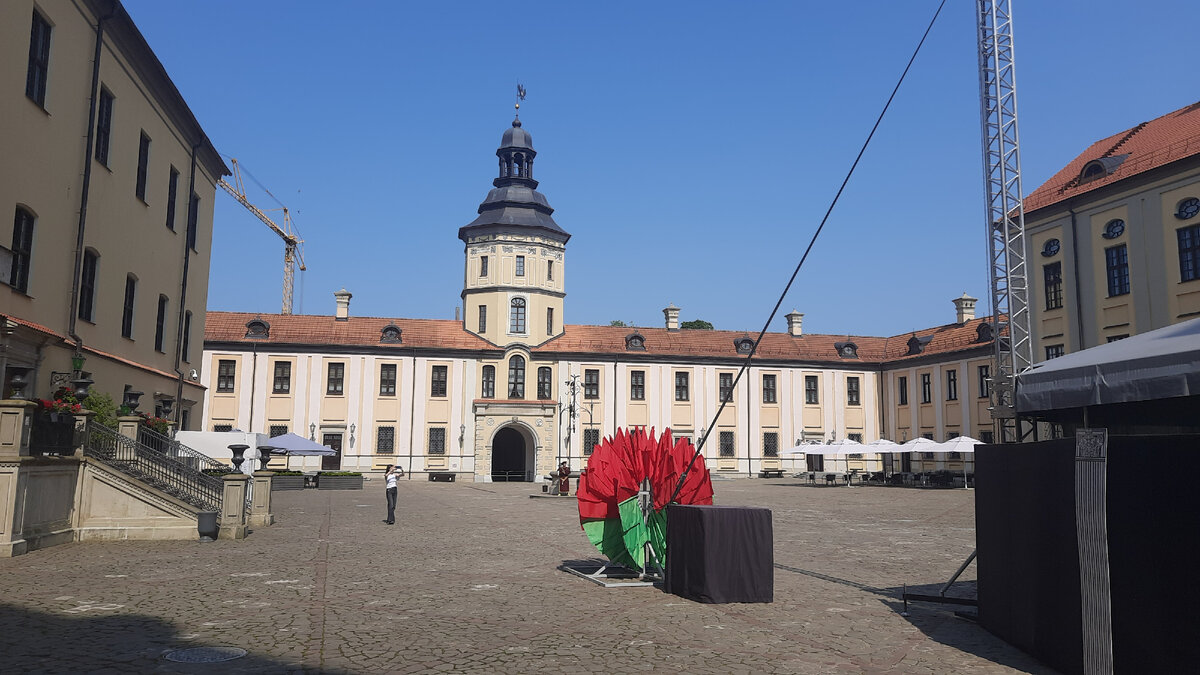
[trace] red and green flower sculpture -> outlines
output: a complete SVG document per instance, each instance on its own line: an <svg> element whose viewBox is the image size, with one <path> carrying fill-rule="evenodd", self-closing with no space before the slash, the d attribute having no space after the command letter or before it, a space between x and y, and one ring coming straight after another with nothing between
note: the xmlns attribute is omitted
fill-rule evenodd
<svg viewBox="0 0 1200 675"><path fill-rule="evenodd" d="M669 428L656 441L654 431L618 429L615 436L596 446L578 483L577 494L582 528L592 543L611 561L636 570L646 570L645 543L650 543L660 564L665 565L666 505L675 496L675 504L711 505L713 494L710 476L702 456L696 458L681 487L679 483L696 450L688 439L673 440ZM645 517L638 501L639 489L648 478L653 505Z"/></svg>

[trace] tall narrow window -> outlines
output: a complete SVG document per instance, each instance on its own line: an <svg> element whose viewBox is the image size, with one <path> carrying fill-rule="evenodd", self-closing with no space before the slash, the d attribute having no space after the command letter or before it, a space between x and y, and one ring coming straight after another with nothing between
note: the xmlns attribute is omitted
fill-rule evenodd
<svg viewBox="0 0 1200 675"><path fill-rule="evenodd" d="M769 457L771 458L778 457L778 432L764 432L763 437L763 457Z"/></svg>
<svg viewBox="0 0 1200 675"><path fill-rule="evenodd" d="M537 383L539 400L547 400L552 398L552 369L549 367L538 367L538 376Z"/></svg>
<svg viewBox="0 0 1200 675"><path fill-rule="evenodd" d="M272 393L284 395L290 394L291 369L291 361L275 361L273 371L273 380Z"/></svg>
<svg viewBox="0 0 1200 675"><path fill-rule="evenodd" d="M164 295L160 295L158 299L157 311L155 329L155 350L159 352L165 353L164 345L165 337L165 329L168 305L168 298Z"/></svg>
<svg viewBox="0 0 1200 675"><path fill-rule="evenodd" d="M1044 274L1045 300L1046 309L1050 310L1062 308L1063 304L1063 294L1062 271L1061 262L1055 262L1043 266Z"/></svg>
<svg viewBox="0 0 1200 675"><path fill-rule="evenodd" d="M675 372L675 401L688 401L690 396L689 387L689 372Z"/></svg>
<svg viewBox="0 0 1200 675"><path fill-rule="evenodd" d="M327 380L327 395L332 396L339 396L343 395L344 391L345 363L328 363Z"/></svg>
<svg viewBox="0 0 1200 675"><path fill-rule="evenodd" d="M906 376L898 376L898 405L903 406L908 405L908 384Z"/></svg>
<svg viewBox="0 0 1200 675"><path fill-rule="evenodd" d="M1121 245L1105 249L1108 286L1108 296L1110 297L1128 294L1130 289L1128 258L1126 245Z"/></svg>
<svg viewBox="0 0 1200 675"><path fill-rule="evenodd" d="M482 371L482 379L481 398L488 399L495 398L495 366L489 365L485 365Z"/></svg>
<svg viewBox="0 0 1200 675"><path fill-rule="evenodd" d="M526 331L526 301L522 298L513 298L510 304L510 328L509 332L515 334L524 334Z"/></svg>
<svg viewBox="0 0 1200 675"><path fill-rule="evenodd" d="M860 379L857 377L847 377L847 405L856 406L860 405Z"/></svg>
<svg viewBox="0 0 1200 675"><path fill-rule="evenodd" d="M600 442L600 433L599 429L592 428L584 429L583 444L583 453L585 456L589 456L593 453L595 448Z"/></svg>
<svg viewBox="0 0 1200 675"><path fill-rule="evenodd" d="M762 383L763 387L762 391L764 404L772 404L777 402L776 379L776 375L772 374L764 374Z"/></svg>
<svg viewBox="0 0 1200 675"><path fill-rule="evenodd" d="M397 368L396 364L381 364L380 369L379 397L393 397L396 395L397 375Z"/></svg>
<svg viewBox="0 0 1200 675"><path fill-rule="evenodd" d="M719 373L719 400L723 402L732 400L733 384L733 373Z"/></svg>
<svg viewBox="0 0 1200 675"><path fill-rule="evenodd" d="M735 457L735 443L734 432L730 431L721 431L719 434L719 457Z"/></svg>
<svg viewBox="0 0 1200 675"><path fill-rule="evenodd" d="M483 255L480 257L479 274L480 277L486 277L488 274L488 264L489 260L487 255Z"/></svg>
<svg viewBox="0 0 1200 675"><path fill-rule="evenodd" d="M921 403L926 404L931 403L932 399L931 374L927 373L921 374Z"/></svg>
<svg viewBox="0 0 1200 675"><path fill-rule="evenodd" d="M94 312L98 258L98 254L94 251L89 249L84 252L78 311L78 317L90 322L94 321Z"/></svg>
<svg viewBox="0 0 1200 675"><path fill-rule="evenodd" d="M395 427L390 425L382 425L377 427L376 454L392 454L394 451Z"/></svg>
<svg viewBox="0 0 1200 675"><path fill-rule="evenodd" d="M584 399L599 399L599 370L595 369L586 369L584 375Z"/></svg>
<svg viewBox="0 0 1200 675"><path fill-rule="evenodd" d="M431 382L430 397L447 397L448 366L444 365L433 365L431 371Z"/></svg>
<svg viewBox="0 0 1200 675"><path fill-rule="evenodd" d="M525 383L525 361L523 357L519 355L513 355L509 361L508 398L513 399L520 400L524 399Z"/></svg>
<svg viewBox="0 0 1200 675"><path fill-rule="evenodd" d="M192 318L192 311L185 311L183 326L183 334L181 338L181 361L186 363L190 361L189 350L190 352L190 337Z"/></svg>
<svg viewBox="0 0 1200 675"><path fill-rule="evenodd" d="M1049 345L1045 347L1046 360L1057 358L1063 356L1065 352L1064 345L1060 344L1056 345Z"/></svg>
<svg viewBox="0 0 1200 675"><path fill-rule="evenodd" d="M947 400L958 400L957 389L957 371L954 369L950 369L946 371L947 385Z"/></svg>
<svg viewBox="0 0 1200 675"><path fill-rule="evenodd" d="M196 250L197 240L198 214L200 200L199 196L193 193L189 202L187 228L187 244L190 249Z"/></svg>
<svg viewBox="0 0 1200 675"><path fill-rule="evenodd" d="M178 189L179 172L172 165L170 169L166 210L166 227L172 231L175 231L176 204Z"/></svg>
<svg viewBox="0 0 1200 675"><path fill-rule="evenodd" d="M218 364L217 391L223 393L231 393L235 391L235 385L236 363L234 360L219 360Z"/></svg>
<svg viewBox="0 0 1200 675"><path fill-rule="evenodd" d="M121 329L121 336L127 338L132 338L137 280L135 276L131 274L127 276L125 288Z"/></svg>
<svg viewBox="0 0 1200 675"><path fill-rule="evenodd" d="M45 108L45 100L49 61L51 26L35 9L33 12L26 86L26 95L41 107Z"/></svg>
<svg viewBox="0 0 1200 675"><path fill-rule="evenodd" d="M546 332L548 336L554 334L554 315L554 308L552 307L547 308L546 325Z"/></svg>
<svg viewBox="0 0 1200 675"><path fill-rule="evenodd" d="M138 198L144 202L146 197L146 186L148 171L148 164L151 139L142 131L139 140L138 163L136 175L135 194Z"/></svg>
<svg viewBox="0 0 1200 675"><path fill-rule="evenodd" d="M12 264L9 282L12 287L24 293L28 291L29 276L35 218L33 214L21 207L17 207L15 213L12 247Z"/></svg>
<svg viewBox="0 0 1200 675"><path fill-rule="evenodd" d="M109 160L109 148L111 140L111 132L113 103L114 99L112 94L106 89L101 86L99 97L95 138L95 159L107 167Z"/></svg>
<svg viewBox="0 0 1200 675"><path fill-rule="evenodd" d="M554 281L554 261L550 259L547 263L547 281Z"/></svg>
<svg viewBox="0 0 1200 675"><path fill-rule="evenodd" d="M818 382L818 377L810 375L805 377L805 404L815 405L819 403Z"/></svg>
<svg viewBox="0 0 1200 675"><path fill-rule="evenodd" d="M525 258L522 254L515 257L515 276L521 277L525 275Z"/></svg>
<svg viewBox="0 0 1200 675"><path fill-rule="evenodd" d="M1188 227L1180 228L1177 233L1180 267L1180 279L1182 283L1200 278L1200 224Z"/></svg>
<svg viewBox="0 0 1200 675"><path fill-rule="evenodd" d="M988 398L990 395L990 365L980 365L978 368L978 378L979 382L978 389L978 398Z"/></svg>
<svg viewBox="0 0 1200 675"><path fill-rule="evenodd" d="M631 400L645 400L645 371L638 370L630 371L630 396Z"/></svg>
<svg viewBox="0 0 1200 675"><path fill-rule="evenodd" d="M429 435L428 454L433 455L444 455L446 452L446 427L431 427L429 430Z"/></svg>
<svg viewBox="0 0 1200 675"><path fill-rule="evenodd" d="M487 309L486 305L478 305L478 332L482 333L486 332L487 322Z"/></svg>

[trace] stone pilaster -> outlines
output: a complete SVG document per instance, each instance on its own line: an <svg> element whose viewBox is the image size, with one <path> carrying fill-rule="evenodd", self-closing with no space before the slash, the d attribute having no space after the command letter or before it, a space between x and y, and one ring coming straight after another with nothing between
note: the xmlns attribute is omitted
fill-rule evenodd
<svg viewBox="0 0 1200 675"><path fill-rule="evenodd" d="M23 400L0 400L0 457L17 457L30 455L30 447L29 442L32 423L32 415L37 406L35 402Z"/></svg>
<svg viewBox="0 0 1200 675"><path fill-rule="evenodd" d="M75 449L73 454L77 457L81 457L85 454L84 449L85 442L87 437L86 432L89 420L96 415L94 411L83 409L75 414Z"/></svg>
<svg viewBox="0 0 1200 675"><path fill-rule="evenodd" d="M271 483L275 472L269 471L256 471L253 475L253 485L251 511L249 521L249 527L264 526L269 526L273 524L273 515L271 511Z"/></svg>
<svg viewBox="0 0 1200 675"><path fill-rule="evenodd" d="M223 495L220 516L218 539L244 539L247 533L247 527L245 515L245 501L247 486L252 477L240 473L223 475Z"/></svg>
<svg viewBox="0 0 1200 675"><path fill-rule="evenodd" d="M143 418L135 415L118 416L118 430L121 435L134 440L138 440L138 432L139 428L143 423Z"/></svg>

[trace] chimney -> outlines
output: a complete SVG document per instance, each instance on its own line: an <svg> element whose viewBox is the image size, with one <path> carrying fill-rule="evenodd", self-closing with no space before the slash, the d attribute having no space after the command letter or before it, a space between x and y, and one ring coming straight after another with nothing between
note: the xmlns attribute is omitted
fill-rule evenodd
<svg viewBox="0 0 1200 675"><path fill-rule="evenodd" d="M784 317L787 321L789 336L798 337L802 335L802 321L804 314L800 313L794 309Z"/></svg>
<svg viewBox="0 0 1200 675"><path fill-rule="evenodd" d="M349 314L349 305L352 294L344 289L334 293L336 304L336 308L335 319L339 321L347 321Z"/></svg>
<svg viewBox="0 0 1200 675"><path fill-rule="evenodd" d="M978 299L968 296L965 291L962 296L952 301L956 308L956 323L961 325L975 318L975 306Z"/></svg>
<svg viewBox="0 0 1200 675"><path fill-rule="evenodd" d="M679 317L680 309L672 304L662 310L665 317L665 326L668 331L679 331Z"/></svg>

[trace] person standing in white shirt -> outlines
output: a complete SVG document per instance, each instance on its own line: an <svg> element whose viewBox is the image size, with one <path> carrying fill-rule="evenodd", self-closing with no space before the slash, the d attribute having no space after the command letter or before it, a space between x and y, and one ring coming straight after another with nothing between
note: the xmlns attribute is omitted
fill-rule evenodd
<svg viewBox="0 0 1200 675"><path fill-rule="evenodd" d="M403 468L389 464L385 469L385 480L387 507L387 517L383 522L390 525L395 524L395 509L397 502L397 478L403 475Z"/></svg>

